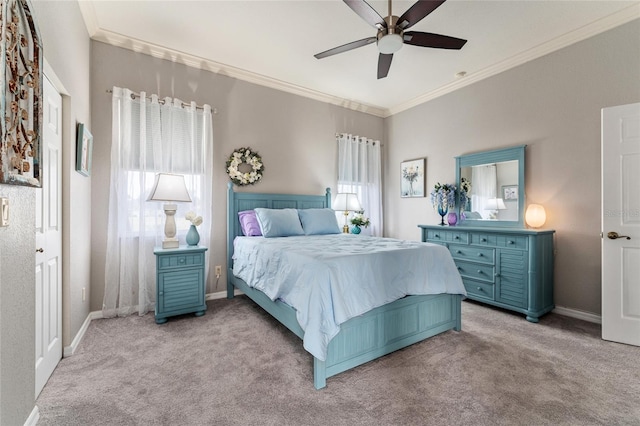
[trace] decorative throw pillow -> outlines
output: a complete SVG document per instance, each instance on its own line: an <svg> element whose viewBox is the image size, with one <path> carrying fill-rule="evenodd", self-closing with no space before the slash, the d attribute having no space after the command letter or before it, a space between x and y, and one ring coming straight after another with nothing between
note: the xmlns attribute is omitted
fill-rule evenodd
<svg viewBox="0 0 640 426"><path fill-rule="evenodd" d="M331 209L299 209L298 213L305 235L313 235L336 234L341 233L341 230L337 222L335 211Z"/></svg>
<svg viewBox="0 0 640 426"><path fill-rule="evenodd" d="M246 236L262 236L261 229L254 210L247 210L238 212L239 220L241 227L242 233Z"/></svg>
<svg viewBox="0 0 640 426"><path fill-rule="evenodd" d="M256 208L255 210L262 234L265 238L276 237L282 237L300 235L304 235L298 214L296 209L276 209Z"/></svg>

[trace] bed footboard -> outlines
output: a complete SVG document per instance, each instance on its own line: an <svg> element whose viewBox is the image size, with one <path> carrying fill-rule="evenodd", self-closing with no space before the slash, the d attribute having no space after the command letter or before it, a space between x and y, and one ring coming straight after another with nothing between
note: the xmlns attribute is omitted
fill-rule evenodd
<svg viewBox="0 0 640 426"><path fill-rule="evenodd" d="M340 326L341 330L329 343L326 362L314 357L313 383L316 390L326 387L326 379L357 366L451 329L461 331L461 295L445 294L408 296L351 319ZM236 287L300 338L304 338L304 332L297 322L295 310L281 301L272 301L263 293L250 287L243 281L230 273L228 283L228 298L232 298Z"/></svg>
<svg viewBox="0 0 640 426"><path fill-rule="evenodd" d="M352 319L341 325L341 332L329 343L327 360L323 362L314 357L314 385L316 389L325 387L327 378L451 329L461 331L461 295L438 294L428 295L409 296L378 308L358 317Z"/></svg>

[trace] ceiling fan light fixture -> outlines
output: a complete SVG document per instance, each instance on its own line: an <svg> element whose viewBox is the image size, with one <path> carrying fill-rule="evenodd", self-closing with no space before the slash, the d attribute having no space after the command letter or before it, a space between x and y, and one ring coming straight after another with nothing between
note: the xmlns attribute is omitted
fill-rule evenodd
<svg viewBox="0 0 640 426"><path fill-rule="evenodd" d="M402 47L403 43L403 39L401 35L395 33L391 34L387 34L378 39L377 44L380 53L385 54L392 54L398 51Z"/></svg>

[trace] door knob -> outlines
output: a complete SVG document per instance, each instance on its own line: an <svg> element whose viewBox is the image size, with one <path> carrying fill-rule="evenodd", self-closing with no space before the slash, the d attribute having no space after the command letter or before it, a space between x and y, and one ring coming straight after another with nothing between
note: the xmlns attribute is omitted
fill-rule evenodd
<svg viewBox="0 0 640 426"><path fill-rule="evenodd" d="M628 236L623 236L614 231L611 232L608 232L607 237L610 239L614 240L620 238L625 238L628 240L632 239Z"/></svg>
<svg viewBox="0 0 640 426"><path fill-rule="evenodd" d="M42 253L44 252L43 248L40 248L36 249L36 252Z"/></svg>

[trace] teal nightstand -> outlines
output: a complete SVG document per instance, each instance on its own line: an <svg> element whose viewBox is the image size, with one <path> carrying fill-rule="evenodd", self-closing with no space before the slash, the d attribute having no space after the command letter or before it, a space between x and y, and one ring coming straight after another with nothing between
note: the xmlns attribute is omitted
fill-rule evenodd
<svg viewBox="0 0 640 426"><path fill-rule="evenodd" d="M206 247L198 246L180 246L179 248L169 249L156 248L154 252L156 259L156 288L155 321L159 324L167 322L167 317L194 312L196 316L203 316L207 308L205 300L205 257Z"/></svg>

